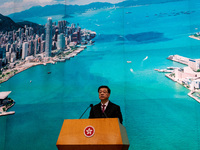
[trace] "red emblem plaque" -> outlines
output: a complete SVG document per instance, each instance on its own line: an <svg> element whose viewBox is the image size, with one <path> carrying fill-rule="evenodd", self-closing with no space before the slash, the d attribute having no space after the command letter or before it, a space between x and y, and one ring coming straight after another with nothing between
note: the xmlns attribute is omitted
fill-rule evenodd
<svg viewBox="0 0 200 150"><path fill-rule="evenodd" d="M95 131L94 127L90 126L87 126L84 130L84 135L87 137L92 137L94 135Z"/></svg>

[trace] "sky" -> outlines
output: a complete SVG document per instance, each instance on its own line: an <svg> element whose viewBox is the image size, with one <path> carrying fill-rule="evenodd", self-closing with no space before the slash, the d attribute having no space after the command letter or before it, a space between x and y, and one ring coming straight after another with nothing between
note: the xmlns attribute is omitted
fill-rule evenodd
<svg viewBox="0 0 200 150"><path fill-rule="evenodd" d="M1 0L0 7L0 13L4 15L8 15L16 12L20 12L24 10L28 9L34 6L38 6L38 5L42 6L56 4L62 4L73 5L77 4L78 5L83 5L88 4L94 2L107 2L115 4L126 0Z"/></svg>

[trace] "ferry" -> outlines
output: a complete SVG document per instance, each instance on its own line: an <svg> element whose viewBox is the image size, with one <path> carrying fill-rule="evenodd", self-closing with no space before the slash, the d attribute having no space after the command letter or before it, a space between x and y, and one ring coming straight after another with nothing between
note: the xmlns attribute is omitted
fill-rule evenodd
<svg viewBox="0 0 200 150"><path fill-rule="evenodd" d="M174 70L180 68L178 67L167 67L168 70Z"/></svg>
<svg viewBox="0 0 200 150"><path fill-rule="evenodd" d="M146 56L143 60L143 61L149 58L147 57L149 56Z"/></svg>
<svg viewBox="0 0 200 150"><path fill-rule="evenodd" d="M14 106L15 102L14 100L8 97L8 95L12 92L10 91L6 91L4 92L0 92L0 116L10 115L15 113L15 111L11 111L7 112L7 110L13 106Z"/></svg>

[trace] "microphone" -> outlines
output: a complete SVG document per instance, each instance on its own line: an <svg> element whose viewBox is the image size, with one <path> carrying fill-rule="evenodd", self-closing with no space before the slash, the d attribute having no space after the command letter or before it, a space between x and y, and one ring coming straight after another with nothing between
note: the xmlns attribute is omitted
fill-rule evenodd
<svg viewBox="0 0 200 150"><path fill-rule="evenodd" d="M91 106L92 109L93 105L94 104L90 104L90 105L83 113L80 117L79 119L83 118L82 117L85 113Z"/></svg>

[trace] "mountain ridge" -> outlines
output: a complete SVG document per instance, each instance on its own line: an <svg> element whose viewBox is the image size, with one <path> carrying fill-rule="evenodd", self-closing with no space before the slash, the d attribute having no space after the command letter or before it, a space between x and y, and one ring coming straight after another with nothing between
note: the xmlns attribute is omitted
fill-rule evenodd
<svg viewBox="0 0 200 150"><path fill-rule="evenodd" d="M25 24L26 25L29 27L33 27L34 33L40 32L44 32L44 25L39 25L39 24L28 21L18 22L17 23L13 21L10 17L5 16L1 14L0 15L0 31L2 32L6 32L10 31L17 30L20 28L24 28Z"/></svg>
<svg viewBox="0 0 200 150"><path fill-rule="evenodd" d="M22 26L16 23L9 17L5 16L1 14L0 15L0 31L6 32L7 31L17 30L18 28L22 27Z"/></svg>
<svg viewBox="0 0 200 150"><path fill-rule="evenodd" d="M24 19L32 17L40 17L58 15L63 15L65 18L72 17L72 15L76 13L80 14L85 12L89 10L96 10L104 8L110 8L115 6L118 7L129 7L139 5L155 4L160 3L174 2L179 1L184 1L182 0L153 0L149 1L145 0L139 0L135 1L131 0L125 0L127 1L120 2L116 4L112 4L107 2L96 2L85 5L68 5L60 4L41 6L36 6L32 7L29 9L19 12L8 15L9 17L15 21L21 21Z"/></svg>

